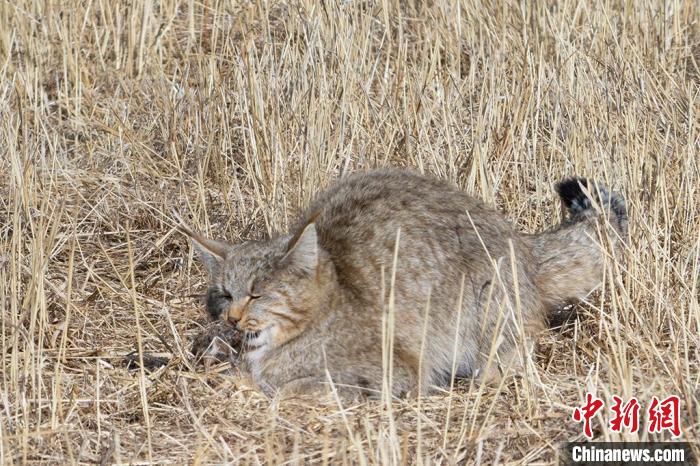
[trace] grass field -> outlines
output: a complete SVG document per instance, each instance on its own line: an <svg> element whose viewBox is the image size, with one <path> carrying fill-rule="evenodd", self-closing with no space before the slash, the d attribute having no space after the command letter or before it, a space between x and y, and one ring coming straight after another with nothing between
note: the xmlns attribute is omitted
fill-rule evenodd
<svg viewBox="0 0 700 466"><path fill-rule="evenodd" d="M613 395L638 398L644 410L652 396L679 395L682 405L682 439L697 441L700 436L700 202L700 2L674 0L505 2L368 0L264 2L177 0L86 1L0 0L0 464L72 463L171 463L548 464L556 461L559 443L583 438L581 426L570 419L588 391L607 402L594 424L596 439L661 439L669 434L614 434L606 426ZM350 170L402 165L446 178L505 212L525 232L553 227L561 219L552 184L573 174L599 179L625 195L630 212L630 241L625 256L607 262L604 287L576 308L578 317L543 334L525 372L494 388L461 380L444 393L386 404L376 401L340 405L306 399L270 400L220 365L208 368L193 364L189 346L205 321L201 298L207 278L187 240L175 230L170 213L174 207L206 234L237 241L284 230L318 188ZM129 367L126 356L140 353L165 358L151 370Z"/></svg>

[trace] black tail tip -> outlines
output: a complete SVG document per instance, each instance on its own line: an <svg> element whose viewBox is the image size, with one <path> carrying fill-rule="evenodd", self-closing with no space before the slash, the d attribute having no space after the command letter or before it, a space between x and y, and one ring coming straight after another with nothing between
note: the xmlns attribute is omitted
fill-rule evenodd
<svg viewBox="0 0 700 466"><path fill-rule="evenodd" d="M566 208L573 213L579 212L587 209L591 207L590 200L583 191L582 186L587 189L589 188L588 182L585 178L573 177L561 181L556 184L555 188Z"/></svg>
<svg viewBox="0 0 700 466"><path fill-rule="evenodd" d="M584 178L574 177L563 180L556 184L555 188L565 206L573 218L594 207L591 198L584 192L584 188L594 198L599 207L608 210L612 222L618 227L619 231L626 235L628 221L626 204L624 198L619 194L609 190L606 186L598 183L594 183Z"/></svg>

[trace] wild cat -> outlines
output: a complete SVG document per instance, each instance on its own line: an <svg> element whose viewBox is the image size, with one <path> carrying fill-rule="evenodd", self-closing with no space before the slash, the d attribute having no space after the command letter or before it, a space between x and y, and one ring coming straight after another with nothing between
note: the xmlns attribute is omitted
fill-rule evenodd
<svg viewBox="0 0 700 466"><path fill-rule="evenodd" d="M290 234L235 245L201 236L183 224L211 277L206 308L213 319L222 319L244 332L243 364L260 387L268 394L309 392L332 385L353 392L378 393L387 379L387 360L391 365L391 394L400 395L444 384L453 376L492 379L512 364L517 341L532 338L545 327L547 314L589 294L602 280L604 254L598 233L607 229L613 248L619 249L628 227L624 200L604 187L574 177L555 186L568 213L563 223L554 229L533 235L519 233L501 214L447 182L408 171L393 169L353 174L339 180L315 198Z"/></svg>

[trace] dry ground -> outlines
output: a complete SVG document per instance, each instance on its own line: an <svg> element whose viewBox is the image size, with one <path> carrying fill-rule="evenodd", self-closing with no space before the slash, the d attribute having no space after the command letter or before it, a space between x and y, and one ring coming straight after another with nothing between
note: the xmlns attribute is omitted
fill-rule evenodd
<svg viewBox="0 0 700 466"><path fill-rule="evenodd" d="M610 403L612 394L639 397L644 407L652 395L681 397L683 438L696 441L700 432L699 307L700 243L699 190L700 2L670 0L612 1L475 2L358 0L266 2L187 0L76 1L0 0L0 427L0 463L323 463L493 463L524 464L556 462L559 442L581 438L581 429L570 416L588 390ZM578 174L602 180L624 193L629 203L631 238L627 255L607 262L605 288L579 307L577 319L544 334L525 374L495 389L459 381L453 390L419 400L359 403L343 407L306 400L268 400L217 365L208 371L193 364L188 350L204 319L200 299L206 278L186 240L172 228L169 213L174 206L210 235L240 240L284 229L314 192L345 171L390 165L408 166L446 178L506 212L526 232L554 226L561 216L550 185L567 175ZM166 364L142 370L129 368L124 357L133 351L162 356ZM612 439L605 412L594 421L597 439Z"/></svg>

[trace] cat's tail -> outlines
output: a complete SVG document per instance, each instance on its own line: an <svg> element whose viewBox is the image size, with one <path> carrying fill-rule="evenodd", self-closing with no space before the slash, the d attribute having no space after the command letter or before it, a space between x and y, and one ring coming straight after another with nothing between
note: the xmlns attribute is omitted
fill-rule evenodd
<svg viewBox="0 0 700 466"><path fill-rule="evenodd" d="M593 183L582 178L570 178L557 183L556 189L561 199L564 212L564 221L557 227L534 236L534 253L537 270L537 281L550 315L572 302L583 298L602 283L606 241L612 246L613 254L621 253L623 244L626 240L628 223L626 206L623 197L600 184Z"/></svg>

